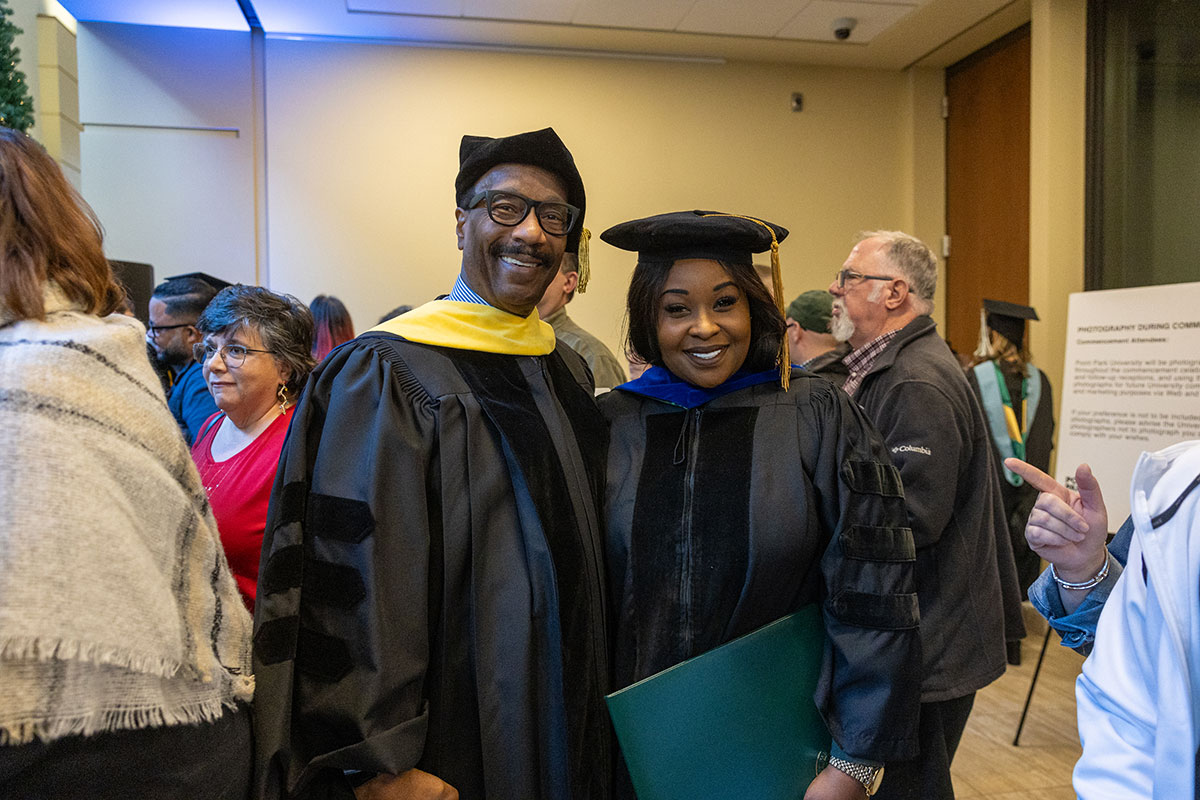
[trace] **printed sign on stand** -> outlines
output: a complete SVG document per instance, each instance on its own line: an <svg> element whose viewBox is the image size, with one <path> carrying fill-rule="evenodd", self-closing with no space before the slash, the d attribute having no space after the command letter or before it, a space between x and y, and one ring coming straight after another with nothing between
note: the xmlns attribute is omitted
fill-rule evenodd
<svg viewBox="0 0 1200 800"><path fill-rule="evenodd" d="M1074 469L1083 462L1090 464L1104 492L1110 527L1114 531L1129 514L1129 481L1142 451L1155 451L1179 441L1200 439L1200 283L1181 284L1077 293L1070 296L1063 394L1061 404L1055 478L1074 489Z"/></svg>

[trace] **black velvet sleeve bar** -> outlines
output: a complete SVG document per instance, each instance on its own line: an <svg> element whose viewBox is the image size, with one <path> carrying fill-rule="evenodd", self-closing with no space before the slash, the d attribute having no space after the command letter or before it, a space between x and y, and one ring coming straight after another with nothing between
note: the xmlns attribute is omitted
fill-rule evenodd
<svg viewBox="0 0 1200 800"><path fill-rule="evenodd" d="M264 542L261 600L257 607L255 661L257 684L255 719L259 797L353 798L344 770L399 773L418 764L424 748L427 719L423 688L428 657L428 492L433 426L428 397L399 397L386 351L368 342L335 352L312 377L295 416L282 456ZM404 648L388 646L402 640Z"/></svg>
<svg viewBox="0 0 1200 800"><path fill-rule="evenodd" d="M830 641L815 699L844 752L879 763L915 755L920 658L913 539L907 522L901 480L872 425L840 388L798 368L786 393L774 382L744 388L688 410L618 389L603 396L599 403L610 423L607 499L607 553L615 629L614 686L620 688L754 630L810 603L821 603Z"/></svg>
<svg viewBox="0 0 1200 800"><path fill-rule="evenodd" d="M608 678L600 533L604 427L584 371L576 376L558 351L539 357L476 353L409 342L387 334L368 334L332 354L309 380L284 449L264 546L256 646L256 776L259 797L351 798L351 779L417 768L440 777L466 798L520 798L524 800L608 800L609 733L602 700Z"/></svg>
<svg viewBox="0 0 1200 800"><path fill-rule="evenodd" d="M812 466L812 480L817 489L817 511L823 527L834 532L820 561L825 590L825 620L832 651L816 699L838 744L850 755L881 762L915 757L920 677L919 613L914 577L915 550L898 469L894 468L878 433L853 401L833 386L814 386L810 396L813 414L799 416L801 439L821 442Z"/></svg>

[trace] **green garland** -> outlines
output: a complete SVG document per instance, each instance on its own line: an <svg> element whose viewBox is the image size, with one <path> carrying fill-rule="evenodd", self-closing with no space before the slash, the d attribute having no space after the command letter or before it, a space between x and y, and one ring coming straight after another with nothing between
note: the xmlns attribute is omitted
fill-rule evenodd
<svg viewBox="0 0 1200 800"><path fill-rule="evenodd" d="M16 36L23 31L8 19L14 12L7 6L7 0L0 0L0 126L7 127L26 132L35 124L33 102L28 90L25 75L18 67L20 51L14 44Z"/></svg>

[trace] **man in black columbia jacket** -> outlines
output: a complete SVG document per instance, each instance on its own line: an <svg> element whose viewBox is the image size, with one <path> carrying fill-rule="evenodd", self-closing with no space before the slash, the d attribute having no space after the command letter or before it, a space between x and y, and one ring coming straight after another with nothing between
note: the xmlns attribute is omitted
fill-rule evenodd
<svg viewBox="0 0 1200 800"><path fill-rule="evenodd" d="M1005 670L1006 640L1024 636L1014 564L1003 516L1000 488L992 459L987 424L962 371L930 317L937 276L937 259L921 241L900 232L877 231L863 234L828 291L834 295L832 333L854 349L844 358L850 373L844 389L859 402L880 431L901 474L917 553L917 579L924 678L921 685L920 756L911 762L890 763L878 798L936 800L953 797L949 768L977 692Z"/></svg>

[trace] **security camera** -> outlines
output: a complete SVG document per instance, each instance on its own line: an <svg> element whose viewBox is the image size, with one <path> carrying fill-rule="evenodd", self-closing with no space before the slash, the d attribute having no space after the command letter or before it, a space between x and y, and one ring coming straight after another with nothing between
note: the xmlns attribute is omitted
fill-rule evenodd
<svg viewBox="0 0 1200 800"><path fill-rule="evenodd" d="M848 40L858 21L854 18L847 17L835 19L831 25L833 33L836 39L840 41Z"/></svg>

